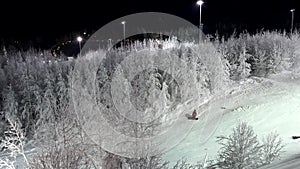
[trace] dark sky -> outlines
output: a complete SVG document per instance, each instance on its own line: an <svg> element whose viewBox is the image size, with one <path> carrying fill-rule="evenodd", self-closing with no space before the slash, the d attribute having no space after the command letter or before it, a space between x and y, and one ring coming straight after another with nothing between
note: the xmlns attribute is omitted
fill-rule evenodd
<svg viewBox="0 0 300 169"><path fill-rule="evenodd" d="M98 3L85 0L76 2L77 1L70 2L41 0L36 2L32 1L27 1L17 2L19 1L0 2L0 12L1 16L0 23L0 40L5 41L8 39L34 40L39 39L40 42L51 46L55 41L65 35L69 35L72 32L77 32L86 30L96 30L105 24L113 20L126 15L141 12L163 12L173 14L188 20L194 24L198 24L199 14L199 7L195 4L197 0L124 0L107 0L109 1L98 0ZM290 9L295 7L295 26L300 22L300 4L299 0L207 0L203 0L205 3L202 8L202 18L203 22L206 27L207 32L213 32L219 29L216 25L229 26L236 23L237 25L244 24L243 28L251 31L262 28L278 29L285 28L289 28L291 20L291 14Z"/></svg>

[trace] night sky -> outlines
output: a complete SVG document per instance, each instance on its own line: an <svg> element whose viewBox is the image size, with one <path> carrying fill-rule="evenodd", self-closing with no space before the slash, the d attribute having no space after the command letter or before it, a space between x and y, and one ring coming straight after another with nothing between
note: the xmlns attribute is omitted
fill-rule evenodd
<svg viewBox="0 0 300 169"><path fill-rule="evenodd" d="M34 43L39 43L40 47L48 48L55 44L57 40L76 32L91 31L97 30L107 23L122 16L139 12L163 12L176 15L185 19L197 25L199 18L199 8L196 4L196 0L153 0L149 1L141 0L111 0L107 1L99 0L99 3L86 1L72 2L52 1L44 0L35 2L29 1L17 2L19 1L0 2L0 12L1 16L0 33L0 39L2 42L8 42L12 40L31 41ZM232 30L233 25L239 25L241 29L251 32L262 28L267 29L289 29L291 21L291 14L290 9L295 8L295 18L294 23L298 28L300 23L300 4L299 0L210 0L203 0L204 4L202 7L202 19L206 33L213 33L217 31L222 33Z"/></svg>

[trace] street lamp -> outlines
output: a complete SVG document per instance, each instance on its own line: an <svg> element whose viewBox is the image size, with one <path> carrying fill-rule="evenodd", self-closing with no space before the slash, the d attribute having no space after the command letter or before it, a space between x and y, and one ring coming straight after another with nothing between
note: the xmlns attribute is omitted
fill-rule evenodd
<svg viewBox="0 0 300 169"><path fill-rule="evenodd" d="M200 16L199 21L199 44L202 39L201 37L202 33L202 28L201 13L201 8L204 2L202 0L198 0L197 2L197 6L198 4L200 8L199 13Z"/></svg>
<svg viewBox="0 0 300 169"><path fill-rule="evenodd" d="M126 39L125 34L125 26L126 22L124 21L121 22L121 23L123 26L123 36L124 46L125 44L125 37Z"/></svg>
<svg viewBox="0 0 300 169"><path fill-rule="evenodd" d="M292 14L291 27L291 34L293 32L294 22L294 15L295 9L291 9L290 11Z"/></svg>
<svg viewBox="0 0 300 169"><path fill-rule="evenodd" d="M123 26L123 38L125 41L125 26L126 22L124 21L121 22L121 23Z"/></svg>
<svg viewBox="0 0 300 169"><path fill-rule="evenodd" d="M109 50L112 46L112 39L110 37L108 40L108 48Z"/></svg>
<svg viewBox="0 0 300 169"><path fill-rule="evenodd" d="M77 40L79 44L79 55L81 58L81 43L83 39L81 39L83 38L79 36L78 35Z"/></svg>

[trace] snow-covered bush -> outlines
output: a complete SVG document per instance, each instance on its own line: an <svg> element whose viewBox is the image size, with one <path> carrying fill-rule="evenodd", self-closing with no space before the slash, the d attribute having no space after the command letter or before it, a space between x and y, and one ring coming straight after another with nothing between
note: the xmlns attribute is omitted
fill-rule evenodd
<svg viewBox="0 0 300 169"><path fill-rule="evenodd" d="M192 164L188 163L186 159L184 158L182 159L177 161L174 165L169 167L169 169L207 169L211 168L211 169L215 167L216 165L214 160L209 160L205 158L204 161L198 161L197 164Z"/></svg>
<svg viewBox="0 0 300 169"><path fill-rule="evenodd" d="M1 140L0 146L0 150L4 150L3 153L0 158L0 168L4 168L13 169L23 166L23 168L29 167L29 163L24 149L26 139L24 134L21 128L20 129L20 125L16 120L15 122L8 118L7 119L7 120L9 124L9 128L8 130L4 132L4 139ZM18 158L18 164L17 161L17 156Z"/></svg>
<svg viewBox="0 0 300 169"><path fill-rule="evenodd" d="M261 164L264 165L269 164L276 159L279 158L280 154L281 151L283 147L282 142L282 140L277 133L273 132L272 132L265 137L262 142L263 146L262 147L262 153Z"/></svg>
<svg viewBox="0 0 300 169"><path fill-rule="evenodd" d="M58 118L51 120L47 123L40 125L36 133L35 140L35 144L37 151L31 155L31 159L30 168L35 169L61 168L84 169L97 168L98 164L93 160L97 156L96 152L93 157L91 152L95 152L96 146L92 144L88 138L84 134L78 122L75 117L75 114L71 114L71 110L68 106L64 108L61 108L65 111L58 110L61 114Z"/></svg>
<svg viewBox="0 0 300 169"><path fill-rule="evenodd" d="M170 168L175 169L186 169L186 168L190 169L194 169L194 166L193 165L188 163L186 159L182 159L182 160L177 161L175 165L172 167Z"/></svg>
<svg viewBox="0 0 300 169"><path fill-rule="evenodd" d="M131 159L127 161L128 167L134 169L168 169L168 162L164 161L161 157L160 155L155 155L157 156L153 156L137 159Z"/></svg>

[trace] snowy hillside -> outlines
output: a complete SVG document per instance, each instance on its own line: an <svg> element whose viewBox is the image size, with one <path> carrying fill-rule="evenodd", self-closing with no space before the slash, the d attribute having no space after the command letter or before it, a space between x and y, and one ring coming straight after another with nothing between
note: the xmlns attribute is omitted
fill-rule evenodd
<svg viewBox="0 0 300 169"><path fill-rule="evenodd" d="M212 109L201 112L201 115L198 121L188 121L194 123L193 128L184 140L164 156L166 160L170 160L171 163L175 163L179 159L183 157L192 163L196 163L198 161L203 161L207 152L207 154L210 159L215 158L216 154L220 147L216 142L216 137L222 135L229 135L234 127L240 122L246 122L253 127L255 132L260 138L275 130L282 138L285 146L281 157L288 160L282 162L287 164L293 168L295 168L293 164L296 160L292 160L298 156L299 156L300 142L292 139L292 135L299 135L300 113L300 79L295 79L291 80L289 74L285 74L271 77L272 80L267 80L273 84L267 87L261 86L261 92L243 94L239 96L220 100L211 103L210 108ZM283 164L276 168L282 168L284 164ZM236 100L240 100L239 104ZM227 109L222 109L223 106Z"/></svg>

